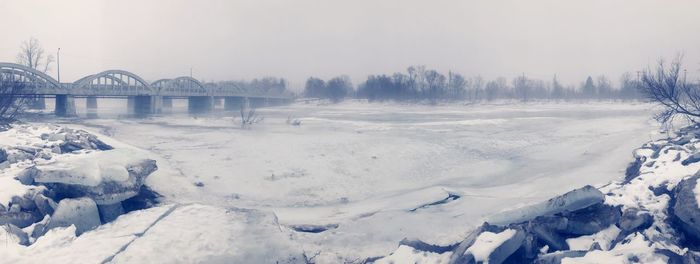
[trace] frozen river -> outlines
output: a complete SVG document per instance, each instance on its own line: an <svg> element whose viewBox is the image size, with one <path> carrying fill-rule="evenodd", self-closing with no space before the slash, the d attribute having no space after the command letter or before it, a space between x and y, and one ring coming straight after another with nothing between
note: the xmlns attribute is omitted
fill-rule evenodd
<svg viewBox="0 0 700 264"><path fill-rule="evenodd" d="M632 150L652 138L657 127L651 119L650 105L626 103L550 103L426 106L348 102L335 105L299 104L257 110L265 120L249 129L241 129L236 122L237 112L197 118L184 114L184 102L179 102L171 115L143 119L113 119L121 106L119 102L99 114L105 118L84 120L83 124L95 131L106 133L123 142L150 150L158 160L161 174L167 174L172 181L155 180L150 183L172 201L205 203L217 206L258 209L274 212L280 223L288 227L329 228L320 233L296 232L295 242L301 247L347 257L364 257L384 255L394 250L400 240L406 237L442 244L453 243L494 213L545 199L587 184L601 185L624 176L624 169L632 159ZM291 126L286 122L289 117L301 120L301 126Z"/></svg>

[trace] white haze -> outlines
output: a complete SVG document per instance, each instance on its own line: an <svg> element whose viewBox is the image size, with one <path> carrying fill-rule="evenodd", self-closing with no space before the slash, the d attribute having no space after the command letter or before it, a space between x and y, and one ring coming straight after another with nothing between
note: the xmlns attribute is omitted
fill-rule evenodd
<svg viewBox="0 0 700 264"><path fill-rule="evenodd" d="M626 1L616 0L557 1L553 0L518 1L425 1L373 0L341 1L282 0L128 1L18 1L0 0L0 20L4 26L0 46L0 61L14 61L21 42L33 36L40 40L48 52L54 53L60 46L62 81L70 81L110 68L127 69L149 80L190 74L191 67L194 77L206 80L247 79L269 75L287 78L297 90L309 76L330 77L342 74L349 74L357 85L369 74L393 73L413 64L423 64L442 71L453 70L469 76L481 75L487 78L502 76L511 78L524 73L532 78L549 79L555 74L566 83L577 84L587 76L607 75L614 81L625 71L633 72L654 63L661 57L669 58L680 52L684 53L689 78L698 79L700 66L700 2L692 0L663 1L659 0ZM55 64L51 75L56 75Z"/></svg>

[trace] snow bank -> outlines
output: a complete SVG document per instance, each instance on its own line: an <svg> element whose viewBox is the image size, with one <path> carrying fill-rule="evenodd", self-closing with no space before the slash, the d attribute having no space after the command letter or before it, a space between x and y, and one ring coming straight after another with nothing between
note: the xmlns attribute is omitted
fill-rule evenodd
<svg viewBox="0 0 700 264"><path fill-rule="evenodd" d="M124 211L121 202L132 205L136 202L143 204L139 195L149 190L142 188L146 177L157 169L155 161L148 159L146 152L128 147L116 149L86 131L41 124L20 124L0 133L0 149L2 153L0 164L0 224L9 226L7 230L20 230L16 235L28 237L26 244L31 244L47 233L64 232L51 230L69 227L78 235L114 219Z"/></svg>
<svg viewBox="0 0 700 264"><path fill-rule="evenodd" d="M624 180L608 184L597 189L588 187L576 190L539 204L498 214L491 219L505 227L485 225L471 233L461 244L446 247L453 248L450 263L464 261L460 252L467 245L473 244L466 252L473 252L475 262L486 262L483 256L493 248L490 243L475 251L470 249L479 243L479 237L485 237L500 243L501 238L494 238L498 233L489 230L514 229L521 228L528 236L519 246L518 253L509 256L507 261L523 263L696 263L700 258L696 245L700 238L700 229L696 219L700 219L700 208L698 198L700 191L697 182L700 178L700 127L688 127L680 131L677 137L653 141L645 144L634 152L635 161L631 163L626 172ZM435 253L428 251L415 249L413 255Z"/></svg>
<svg viewBox="0 0 700 264"><path fill-rule="evenodd" d="M418 250L406 245L402 245L389 256L379 259L374 262L376 264L385 264L408 263L448 263L451 253L451 252L440 253L442 254L431 252L420 252L423 254L419 254Z"/></svg>

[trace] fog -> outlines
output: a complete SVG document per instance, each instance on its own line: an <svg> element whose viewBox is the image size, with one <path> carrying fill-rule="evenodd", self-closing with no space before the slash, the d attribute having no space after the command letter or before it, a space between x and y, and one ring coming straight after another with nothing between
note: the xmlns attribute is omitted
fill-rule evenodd
<svg viewBox="0 0 700 264"><path fill-rule="evenodd" d="M195 78L206 80L248 79L264 76L286 77L296 91L310 75L326 78L346 73L358 84L369 74L403 72L409 65L420 64L443 71L452 70L468 76L482 75L486 78L513 77L523 73L534 78L548 79L555 74L565 83L578 84L588 76L607 75L615 81L622 72L639 70L662 57L669 58L680 52L684 53L689 77L696 78L700 73L700 21L698 1L622 1L618 0L572 1L396 1L321 1L299 0L228 1L220 0L196 1L15 1L1 0L0 19L5 25L0 43L0 61L14 61L21 42L31 37L39 39L47 51L53 53L60 47L62 81L70 81L110 68L127 69L149 80L190 74L190 68ZM50 74L56 75L55 64Z"/></svg>
<svg viewBox="0 0 700 264"><path fill-rule="evenodd" d="M700 0L430 0L111 0L0 0L0 168L0 263L320 263L675 263L700 260L700 206Z"/></svg>

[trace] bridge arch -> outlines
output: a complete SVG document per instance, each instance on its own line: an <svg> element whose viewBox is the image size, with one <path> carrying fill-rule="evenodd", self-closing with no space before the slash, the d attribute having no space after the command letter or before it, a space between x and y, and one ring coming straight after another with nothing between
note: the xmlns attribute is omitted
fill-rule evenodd
<svg viewBox="0 0 700 264"><path fill-rule="evenodd" d="M217 95L224 96L245 96L247 92L247 89L243 88L235 83L233 82L221 82L219 83L207 83L207 85L211 87L210 90Z"/></svg>
<svg viewBox="0 0 700 264"><path fill-rule="evenodd" d="M111 95L152 95L156 93L149 83L147 82L139 76L130 72L122 70L109 70L84 77L74 82L73 89L77 92L85 91L85 93L90 94L100 92L105 92Z"/></svg>
<svg viewBox="0 0 700 264"><path fill-rule="evenodd" d="M160 79L151 83L151 87L157 90L159 90L167 85L173 79Z"/></svg>
<svg viewBox="0 0 700 264"><path fill-rule="evenodd" d="M4 63L0 62L0 73L9 75L19 81L31 83L32 88L37 89L36 93L43 93L60 92L63 90L59 82L54 79L46 74L26 66L18 64L12 63ZM38 89L47 89L43 91L38 91Z"/></svg>
<svg viewBox="0 0 700 264"><path fill-rule="evenodd" d="M211 90L199 81L191 77L187 76L183 76L172 79L163 79L155 81L152 85L158 89L160 95L168 95L175 96L183 94L209 95Z"/></svg>

